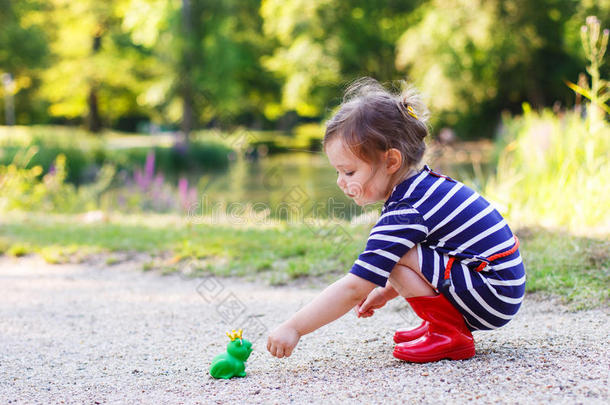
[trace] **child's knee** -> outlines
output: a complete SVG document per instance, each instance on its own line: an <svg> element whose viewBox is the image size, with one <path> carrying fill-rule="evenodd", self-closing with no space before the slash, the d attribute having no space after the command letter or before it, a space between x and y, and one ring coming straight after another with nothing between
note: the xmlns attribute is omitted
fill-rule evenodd
<svg viewBox="0 0 610 405"><path fill-rule="evenodd" d="M389 281L393 288L403 297L408 297L434 294L434 290L427 280L425 280L422 274L418 271L402 264L397 263L390 274Z"/></svg>
<svg viewBox="0 0 610 405"><path fill-rule="evenodd" d="M401 258L396 265L401 265L406 267L414 271L421 273L419 257L417 249L417 245L412 248L404 255Z"/></svg>

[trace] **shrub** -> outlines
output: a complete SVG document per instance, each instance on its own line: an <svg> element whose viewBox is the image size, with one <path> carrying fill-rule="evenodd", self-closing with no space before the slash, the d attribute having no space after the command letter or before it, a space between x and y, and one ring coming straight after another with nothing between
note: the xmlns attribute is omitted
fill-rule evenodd
<svg viewBox="0 0 610 405"><path fill-rule="evenodd" d="M599 69L602 64L609 37L608 29L601 31L599 19L589 16L581 30L583 46L589 62L587 71L591 76L591 85L578 86L568 81L567 85L590 101L584 105L584 118L581 114L581 105L566 114L556 115L547 109L539 113L532 112L528 104L523 104L524 116L514 118L505 118L498 143L503 146L498 158L496 175L487 184L486 193L502 205L513 220L527 224L539 224L556 227L565 227L577 233L597 229L606 234L610 228L610 218L607 213L610 202L607 186L610 175L610 127L605 119L604 111L610 111L605 103L608 98L606 81L601 79ZM584 74L581 81L586 82Z"/></svg>
<svg viewBox="0 0 610 405"><path fill-rule="evenodd" d="M524 224L538 224L564 227L576 231L585 228L610 229L610 219L607 214L607 209L610 205L610 195L607 191L607 180L610 176L610 128L606 123L598 134L589 133L586 122L578 113L570 112L560 117L547 110L537 113L530 110L525 104L523 117L505 118L503 124L502 142L506 143L499 157L496 174L487 184L485 193L503 207L512 220Z"/></svg>
<svg viewBox="0 0 610 405"><path fill-rule="evenodd" d="M150 151L155 154L159 169L164 173L170 175L188 171L206 171L225 170L229 164L229 153L233 150L219 140L211 138L197 139L188 144L188 148L183 149L169 145L161 145L157 140L143 136L117 136L109 133L107 137L93 136L77 128L63 127L0 127L0 165L9 165L20 154L27 150L37 150L24 167L29 168L40 165L43 174L48 173L59 155L64 155L66 164L66 181L76 185L86 184L94 181L102 165L113 165L119 170L130 170L136 166L143 166ZM150 146L109 148L108 142L124 139L129 140L134 138L150 139Z"/></svg>
<svg viewBox="0 0 610 405"><path fill-rule="evenodd" d="M99 173L96 181L78 189L72 184L67 182L67 158L62 154L58 155L47 173L43 175L43 168L39 165L28 168L29 163L36 153L36 148L32 147L16 155L12 163L5 166L0 165L0 212L12 210L60 212L75 212L95 208L100 195L108 188L114 176L114 167L107 165L103 166Z"/></svg>

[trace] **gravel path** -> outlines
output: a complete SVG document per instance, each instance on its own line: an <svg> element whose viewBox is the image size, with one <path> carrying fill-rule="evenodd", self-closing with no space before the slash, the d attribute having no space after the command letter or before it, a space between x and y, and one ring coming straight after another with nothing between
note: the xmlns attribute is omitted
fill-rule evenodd
<svg viewBox="0 0 610 405"><path fill-rule="evenodd" d="M501 330L476 333L477 355L468 361L445 361L429 364L408 364L393 358L391 337L395 328L419 323L398 299L369 319L358 319L351 314L303 338L290 359L276 359L265 353L266 329L273 327L315 296L318 288L272 287L230 279L192 279L141 272L132 261L109 267L100 265L47 265L38 257L14 259L4 257L0 259L0 403L131 403L178 404L247 402L254 403L447 403L474 401L478 403L609 403L610 329L608 310L569 312L555 303L527 298L518 317ZM211 358L225 349L228 329L244 327L244 337L254 341L254 350L247 364L247 378L215 381L207 374Z"/></svg>

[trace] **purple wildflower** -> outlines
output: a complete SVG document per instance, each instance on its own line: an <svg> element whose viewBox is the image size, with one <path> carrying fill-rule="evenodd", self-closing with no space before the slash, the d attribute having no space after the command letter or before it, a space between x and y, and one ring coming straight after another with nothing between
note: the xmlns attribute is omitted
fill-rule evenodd
<svg viewBox="0 0 610 405"><path fill-rule="evenodd" d="M179 196L182 202L186 199L188 190L188 181L185 177L181 177L178 182L178 186Z"/></svg>
<svg viewBox="0 0 610 405"><path fill-rule="evenodd" d="M146 159L145 168L145 174L147 179L152 179L154 175L155 167L155 155L154 151L151 150L147 155Z"/></svg>
<svg viewBox="0 0 610 405"><path fill-rule="evenodd" d="M178 183L178 189L180 202L181 206L184 211L188 211L189 207L196 202L197 196L197 192L196 188L188 188L188 179L181 177Z"/></svg>

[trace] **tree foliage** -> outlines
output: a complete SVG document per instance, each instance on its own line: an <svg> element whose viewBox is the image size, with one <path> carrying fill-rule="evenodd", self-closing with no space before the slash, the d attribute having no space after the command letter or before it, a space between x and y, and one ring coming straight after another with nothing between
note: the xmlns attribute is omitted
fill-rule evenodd
<svg viewBox="0 0 610 405"><path fill-rule="evenodd" d="M263 0L261 7L265 34L277 42L272 55L264 58L264 65L282 81L282 96L276 105L268 105L268 112L270 116L294 109L301 115L318 117L339 98L342 84L363 75L373 76L382 81L389 81L403 78L394 65L396 41L407 26L409 13L419 2L401 2L382 0L369 1L357 0L334 2L327 0L308 1L304 0L287 1L277 0Z"/></svg>
<svg viewBox="0 0 610 405"><path fill-rule="evenodd" d="M0 0L0 75L7 73L14 77L14 88L5 90L0 83L0 96L4 96L4 92L20 93L29 98L34 98L33 92L38 83L36 70L44 65L47 60L48 52L48 46L41 22L41 13L44 8L44 2L35 0L14 2L10 0ZM26 103L18 99L17 108L19 121L28 121L36 118L37 110L41 108L40 102L30 102ZM4 109L3 103L0 108Z"/></svg>
<svg viewBox="0 0 610 405"><path fill-rule="evenodd" d="M49 112L52 116L73 119L93 114L101 114L106 124L110 124L122 117L144 112L139 109L137 97L147 86L146 78L150 75L147 55L133 43L123 29L121 10L125 5L125 1L115 1L102 2L91 0L86 0L75 2L67 0L49 0L50 10L46 15L46 29L51 52L52 63L42 74L43 84L40 95L50 102ZM96 108L100 111L92 112L91 108ZM98 105L92 106L93 100Z"/></svg>
<svg viewBox="0 0 610 405"><path fill-rule="evenodd" d="M416 84L428 98L435 128L450 126L467 136L490 134L503 109L517 111L525 100L537 108L558 102L570 106L575 98L563 80L575 81L585 62L578 33L586 15L596 14L605 27L610 20L610 0L543 0L536 2L521 0L348 0L336 3L329 0L81 0L0 0L0 71L12 73L17 83L17 109L20 122L71 121L125 128L130 120L148 120L182 127L185 132L200 126L242 124L268 128L280 125L286 116L322 119L340 102L342 89L348 82L362 76L371 76L385 83L404 78Z"/></svg>
<svg viewBox="0 0 610 405"><path fill-rule="evenodd" d="M397 64L408 71L418 85L428 94L442 124L451 126L462 125L465 133L481 127L481 121L496 123L492 118L504 109L520 110L521 103L526 100L536 107L551 105L557 100L568 105L573 98L568 88L561 85L562 78L575 76L583 64L576 56L578 46L566 51L565 40L571 19L586 7L570 0L548 0L537 2L522 0L467 0L433 0L423 5L415 12L421 16L418 22L407 29L398 42Z"/></svg>

